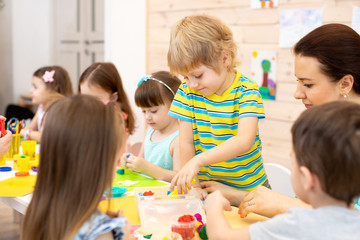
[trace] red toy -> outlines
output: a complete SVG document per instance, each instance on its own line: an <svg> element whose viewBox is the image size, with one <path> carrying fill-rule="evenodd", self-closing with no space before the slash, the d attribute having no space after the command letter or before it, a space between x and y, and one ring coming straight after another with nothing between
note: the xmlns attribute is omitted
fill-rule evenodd
<svg viewBox="0 0 360 240"><path fill-rule="evenodd" d="M145 191L143 194L143 196L153 196L154 194L154 192L150 191Z"/></svg>
<svg viewBox="0 0 360 240"><path fill-rule="evenodd" d="M5 123L4 120L0 120L0 129L1 133L0 138L6 135L5 127Z"/></svg>
<svg viewBox="0 0 360 240"><path fill-rule="evenodd" d="M171 228L172 232L176 232L180 234L182 236L183 240L190 240L194 238L195 236L195 228L197 221L192 215L182 215L184 216L176 217L175 220L174 220Z"/></svg>

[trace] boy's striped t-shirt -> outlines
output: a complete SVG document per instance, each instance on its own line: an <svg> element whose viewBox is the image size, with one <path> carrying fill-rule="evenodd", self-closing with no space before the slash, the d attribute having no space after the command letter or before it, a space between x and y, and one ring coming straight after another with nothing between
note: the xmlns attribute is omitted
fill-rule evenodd
<svg viewBox="0 0 360 240"><path fill-rule="evenodd" d="M188 87L184 80L178 90L170 108L169 115L177 118L181 120L192 122L195 151L198 154L217 146L228 139L237 134L239 119L245 117L256 117L260 119L265 117L262 99L256 83L239 72L237 72L234 82L221 96L214 94L210 96L204 96L199 92ZM257 130L255 141L251 149L247 152L227 161L209 165L201 168L198 174L199 180L214 180L242 190L250 190L262 184L266 181L267 177L264 170L261 152L261 141Z"/></svg>

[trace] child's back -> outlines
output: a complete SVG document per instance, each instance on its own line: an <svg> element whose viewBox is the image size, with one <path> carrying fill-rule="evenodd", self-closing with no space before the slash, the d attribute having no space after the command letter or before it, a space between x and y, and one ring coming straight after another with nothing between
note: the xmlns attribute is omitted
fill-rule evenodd
<svg viewBox="0 0 360 240"><path fill-rule="evenodd" d="M111 239L125 239L126 226L127 222L125 218L112 218L98 211L97 207L106 189L110 188L114 176L117 162L120 158L125 137L125 133L120 114L112 104L105 105L93 97L79 95L69 98L65 98L55 103L49 110L43 133L43 141L40 152L40 162L35 189L24 219L22 234L22 239L36 240L41 239L94 239L102 235L111 234Z"/></svg>

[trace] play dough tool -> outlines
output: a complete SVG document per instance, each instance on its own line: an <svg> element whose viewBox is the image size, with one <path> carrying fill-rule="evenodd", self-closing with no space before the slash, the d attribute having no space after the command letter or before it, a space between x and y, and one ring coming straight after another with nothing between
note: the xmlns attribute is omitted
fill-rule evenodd
<svg viewBox="0 0 360 240"><path fill-rule="evenodd" d="M113 186L111 190L111 197L114 198L118 198L122 196L126 191L127 193L127 189L123 187L119 187ZM105 193L105 195L108 195L108 190L106 190Z"/></svg>
<svg viewBox="0 0 360 240"><path fill-rule="evenodd" d="M7 166L2 166L4 167L0 167L0 172L7 172L12 170L12 168Z"/></svg>
<svg viewBox="0 0 360 240"><path fill-rule="evenodd" d="M179 195L177 188L175 188L172 192L167 195ZM195 181L194 177L191 182L191 186ZM188 191L189 191L188 187L186 187Z"/></svg>

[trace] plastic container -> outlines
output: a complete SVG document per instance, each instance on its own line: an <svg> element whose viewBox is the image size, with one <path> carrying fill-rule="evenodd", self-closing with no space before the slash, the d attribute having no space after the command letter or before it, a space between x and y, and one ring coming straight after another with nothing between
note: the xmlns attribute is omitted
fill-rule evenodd
<svg viewBox="0 0 360 240"><path fill-rule="evenodd" d="M134 188L134 190L138 207L140 220L141 224L141 231L146 235L151 234L157 232L162 232L171 231L171 224L169 220L172 216L179 215L189 214L193 215L199 213L206 222L206 217L204 212L202 203L200 199L194 196L186 194L182 195L166 195L169 190L169 186L164 187L156 187L138 188ZM154 192L154 196L140 196L139 193L143 193L146 191L150 191ZM196 226L196 219L195 224Z"/></svg>
<svg viewBox="0 0 360 240"><path fill-rule="evenodd" d="M171 231L174 232L178 233L182 236L183 240L190 240L194 239L196 230L197 220L193 215L189 215L185 214L186 215L176 215L171 217L170 219L171 227ZM185 220L181 220L184 219L185 217Z"/></svg>
<svg viewBox="0 0 360 240"><path fill-rule="evenodd" d="M30 158L30 162L31 161L35 159L36 145L37 142L33 140L26 140L21 142L22 150L23 155L27 156Z"/></svg>
<svg viewBox="0 0 360 240"><path fill-rule="evenodd" d="M14 158L14 155L19 154L20 144L20 134L13 134L11 145L9 150L7 154L8 156L8 158Z"/></svg>

